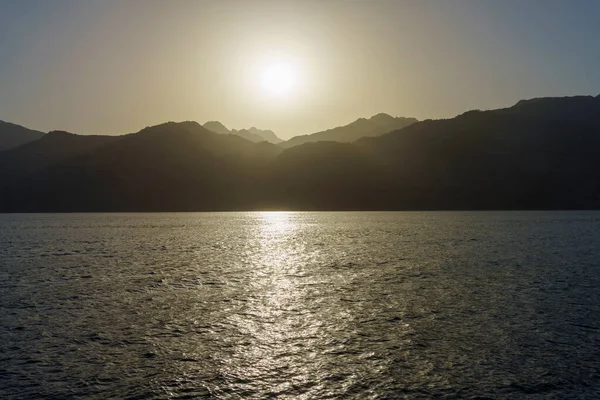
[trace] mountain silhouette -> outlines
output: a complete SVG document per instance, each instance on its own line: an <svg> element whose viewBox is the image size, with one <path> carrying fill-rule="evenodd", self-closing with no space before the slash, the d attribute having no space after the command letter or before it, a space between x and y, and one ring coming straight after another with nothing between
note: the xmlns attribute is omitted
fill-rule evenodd
<svg viewBox="0 0 600 400"><path fill-rule="evenodd" d="M253 142L257 142L266 141L275 144L281 143L283 140L277 137L273 131L269 130L262 130L252 127L250 129L230 130L218 121L208 121L202 126L205 128L213 132L220 134L231 134L236 135Z"/></svg>
<svg viewBox="0 0 600 400"><path fill-rule="evenodd" d="M194 122L170 123L146 128L137 133L121 136L88 137L62 133L50 134L48 138L62 141L61 148L66 149L57 155L56 144L49 140L42 140L9 152L0 153L0 165L11 168L13 173L10 179L4 176L1 185L0 210L47 211L99 211L122 210L134 211L197 210L223 210L240 208L242 204L252 204L252 192L258 177L264 175L267 163L282 150L277 146L266 142L253 143L237 136L216 134ZM56 161L39 168L18 169L40 155Z"/></svg>
<svg viewBox="0 0 600 400"><path fill-rule="evenodd" d="M111 141L119 140L119 136L105 136L77 135L62 131L53 131L44 135L38 140L30 142L6 152L0 152L0 177L4 176L7 179L15 180L60 163L73 157L87 154L95 149L104 145Z"/></svg>
<svg viewBox="0 0 600 400"><path fill-rule="evenodd" d="M352 142L363 137L372 137L377 136L400 129L418 121L412 118L393 117L387 114L381 113L367 119L361 118L347 125L307 135L296 136L281 144L285 148L296 146L304 143L324 141Z"/></svg>
<svg viewBox="0 0 600 400"><path fill-rule="evenodd" d="M213 132L220 134L231 134L231 131L222 124L221 122L217 121L208 121L202 126L205 128Z"/></svg>
<svg viewBox="0 0 600 400"><path fill-rule="evenodd" d="M278 175L273 187L287 186L277 197L292 209L326 209L566 209L600 208L600 113L600 98L582 97L538 99L522 102L506 109L487 111L471 111L451 119L419 122L400 130L374 138L364 138L351 144L329 143L313 143L291 148L279 156L273 169Z"/></svg>
<svg viewBox="0 0 600 400"><path fill-rule="evenodd" d="M22 126L2 121L0 121L0 151L8 150L41 138L45 134L42 132L29 129Z"/></svg>
<svg viewBox="0 0 600 400"><path fill-rule="evenodd" d="M283 140L276 136L276 134L271 130L262 130L255 127L252 127L248 129L250 133L261 136L264 140L274 144L277 144L283 142Z"/></svg>
<svg viewBox="0 0 600 400"><path fill-rule="evenodd" d="M600 97L579 96L566 98L546 98L521 101L509 108L485 111L472 110L450 119L417 122L398 130L375 137L364 137L351 143L324 141L306 143L286 149L264 141L255 143L235 135L214 133L194 122L168 123L143 129L138 133L115 137L87 137L55 131L34 142L0 153L0 212L53 211L206 211L279 209L304 210L569 209L598 209L600 203Z"/></svg>

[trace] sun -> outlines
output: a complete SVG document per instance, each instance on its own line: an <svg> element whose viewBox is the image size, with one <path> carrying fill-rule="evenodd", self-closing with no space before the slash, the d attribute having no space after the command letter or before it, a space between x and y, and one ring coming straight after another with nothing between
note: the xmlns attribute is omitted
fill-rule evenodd
<svg viewBox="0 0 600 400"><path fill-rule="evenodd" d="M289 97L296 91L298 83L298 72L294 65L288 62L280 61L276 61L265 66L261 71L260 82L262 88L267 94L278 97Z"/></svg>

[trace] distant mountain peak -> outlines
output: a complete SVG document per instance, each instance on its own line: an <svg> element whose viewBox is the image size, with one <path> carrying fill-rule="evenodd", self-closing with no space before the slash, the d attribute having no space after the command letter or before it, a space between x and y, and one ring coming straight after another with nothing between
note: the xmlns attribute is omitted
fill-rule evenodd
<svg viewBox="0 0 600 400"><path fill-rule="evenodd" d="M220 134L231 134L236 135L253 142L258 142L265 141L276 144L282 142L283 140L276 136L274 132L270 130L262 130L255 127L254 126L248 129L242 129L238 130L234 129L230 130L218 121L208 121L202 126L211 131Z"/></svg>
<svg viewBox="0 0 600 400"><path fill-rule="evenodd" d="M178 122L171 121L160 124L146 127L135 134L142 134L149 133L162 135L187 131L188 132L203 132L205 133L210 131L203 127L198 123L194 121L184 121Z"/></svg>
<svg viewBox="0 0 600 400"><path fill-rule="evenodd" d="M370 118L371 120L376 119L391 119L395 118L386 113L379 113L375 115L374 115Z"/></svg>
<svg viewBox="0 0 600 400"><path fill-rule="evenodd" d="M227 134L231 133L229 129L219 121L208 121L202 126L207 129L220 134Z"/></svg>
<svg viewBox="0 0 600 400"><path fill-rule="evenodd" d="M369 120L378 124L394 124L394 123L397 119L394 117L388 114L384 113L380 113L371 117ZM399 120L404 120L404 118L400 118Z"/></svg>
<svg viewBox="0 0 600 400"><path fill-rule="evenodd" d="M416 118L393 117L385 113L379 113L367 119L363 117L359 118L350 124L307 135L295 136L283 144L284 147L291 147L310 142L334 141L335 142L347 143L355 141L364 137L373 137L378 136L404 128L418 121Z"/></svg>
<svg viewBox="0 0 600 400"><path fill-rule="evenodd" d="M257 128L253 126L248 129L248 131L257 134L261 134L266 133L274 135L276 134L271 130L262 130Z"/></svg>

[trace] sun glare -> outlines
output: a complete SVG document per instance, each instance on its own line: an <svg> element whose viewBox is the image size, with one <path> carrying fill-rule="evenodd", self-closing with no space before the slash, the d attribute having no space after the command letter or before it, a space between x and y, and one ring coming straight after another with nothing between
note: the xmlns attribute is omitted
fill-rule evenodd
<svg viewBox="0 0 600 400"><path fill-rule="evenodd" d="M275 62L268 65L262 70L260 79L263 90L268 94L280 97L289 97L295 90L298 83L298 74L296 69L292 64L284 62Z"/></svg>

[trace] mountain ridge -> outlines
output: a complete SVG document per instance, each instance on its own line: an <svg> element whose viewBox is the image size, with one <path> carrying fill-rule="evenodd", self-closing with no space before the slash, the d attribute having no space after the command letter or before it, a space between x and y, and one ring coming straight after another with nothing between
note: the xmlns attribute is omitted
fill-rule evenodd
<svg viewBox="0 0 600 400"><path fill-rule="evenodd" d="M220 211L277 209L282 210L393 210L600 209L600 117L600 97L546 99L530 102L520 102L508 108L482 111L472 110L448 119L417 122L391 132L346 143L327 141L309 142L286 149L264 141L255 143L235 135L214 133L195 122L172 122L145 128L136 133L120 136L89 136L53 132L34 142L0 153L0 212L112 211Z"/></svg>
<svg viewBox="0 0 600 400"><path fill-rule="evenodd" d="M33 130L20 125L0 120L0 151L9 150L17 147L21 145L40 138L44 135L44 132Z"/></svg>
<svg viewBox="0 0 600 400"><path fill-rule="evenodd" d="M225 125L218 121L208 121L203 126L208 129L219 134L229 134L236 135L253 142L257 142L266 141L275 144L283 142L283 140L276 136L274 132L270 130L261 130L255 127L252 127L248 129L242 129L238 130L234 129L230 130Z"/></svg>
<svg viewBox="0 0 600 400"><path fill-rule="evenodd" d="M418 121L414 118L394 117L384 113L380 113L368 118L359 118L351 123L345 125L310 134L292 137L288 141L281 143L282 147L287 148L310 142L328 141L345 142L351 142L364 137L376 136L400 129Z"/></svg>

